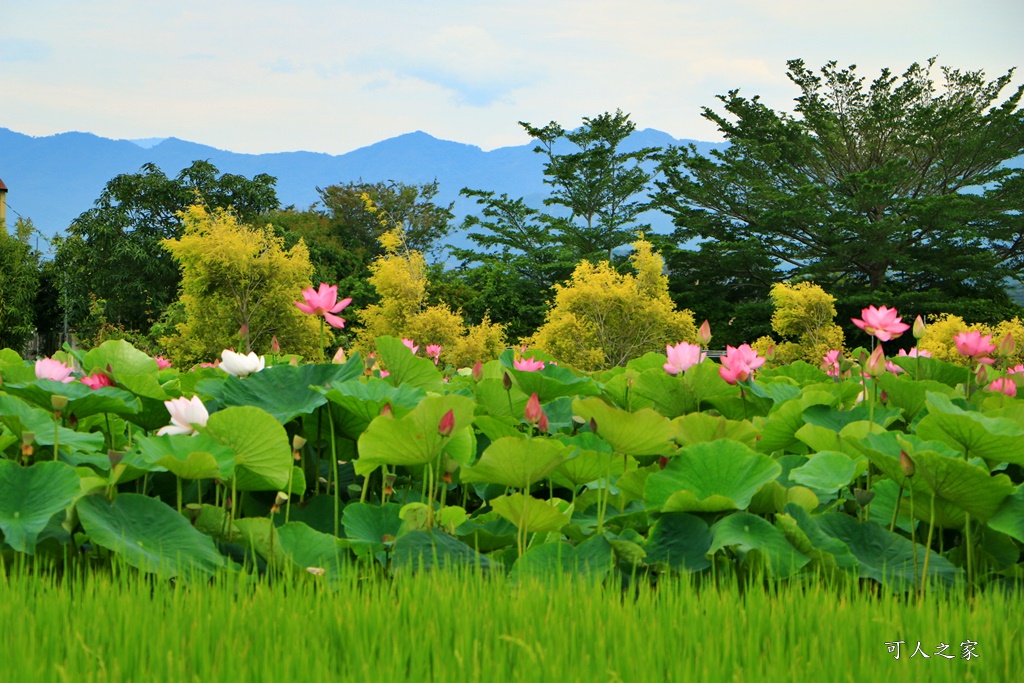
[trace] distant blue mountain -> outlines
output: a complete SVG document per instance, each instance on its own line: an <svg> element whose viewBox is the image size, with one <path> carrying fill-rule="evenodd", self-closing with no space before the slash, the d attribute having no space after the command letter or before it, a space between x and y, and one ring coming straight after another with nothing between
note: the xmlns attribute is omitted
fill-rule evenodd
<svg viewBox="0 0 1024 683"><path fill-rule="evenodd" d="M282 206L306 209L318 202L317 188L359 180L371 182L392 180L412 184L439 180L438 202L455 202L458 218L476 211L476 203L458 196L462 187L508 193L511 197L524 197L531 205L540 207L548 189L543 182L544 155L533 153L534 143L485 151L476 146L438 139L421 131L400 135L339 156L309 152L238 154L178 139L112 140L77 131L44 137L32 137L0 127L0 177L8 188L9 223L21 216L32 219L36 227L47 237L66 230L72 220L93 206L107 182L120 173L137 173L144 164L153 163L171 178L196 160L208 160L222 172L251 177L262 172L277 178L277 193ZM649 129L635 132L623 145L624 150L694 143L703 154L723 144L676 139L660 131ZM668 219L659 213L644 217L658 232L669 229Z"/></svg>

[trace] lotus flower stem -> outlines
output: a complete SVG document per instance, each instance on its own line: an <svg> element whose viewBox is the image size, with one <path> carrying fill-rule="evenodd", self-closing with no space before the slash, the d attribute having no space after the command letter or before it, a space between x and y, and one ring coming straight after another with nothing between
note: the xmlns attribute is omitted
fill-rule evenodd
<svg viewBox="0 0 1024 683"><path fill-rule="evenodd" d="M965 533L966 555L966 559L967 581L969 590L973 585L974 572L973 569L973 557L971 525L971 517L969 513L965 513Z"/></svg>
<svg viewBox="0 0 1024 683"><path fill-rule="evenodd" d="M176 476L176 491L177 509L179 514L182 514L183 509L182 500L183 496L182 489L182 481L180 476Z"/></svg>
<svg viewBox="0 0 1024 683"><path fill-rule="evenodd" d="M926 543L926 555L921 577L921 588L920 595L923 600L927 583L927 574L931 551L931 546L935 524L935 494L933 490L931 498L929 528Z"/></svg>
<svg viewBox="0 0 1024 683"><path fill-rule="evenodd" d="M889 529L890 533L894 532L894 531L898 516L900 504L901 503L903 487L902 488L902 483L900 483L892 517Z"/></svg>
<svg viewBox="0 0 1024 683"><path fill-rule="evenodd" d="M911 488L910 504L911 508L910 519L911 529L910 527L913 555L915 577L918 576L918 553L916 537L916 524L914 514L914 500L913 491Z"/></svg>
<svg viewBox="0 0 1024 683"><path fill-rule="evenodd" d="M337 538L339 534L340 498L338 471L338 460L336 451L335 434L333 416L329 403L325 408L327 412L330 430L331 452L331 468L334 490L334 534Z"/></svg>

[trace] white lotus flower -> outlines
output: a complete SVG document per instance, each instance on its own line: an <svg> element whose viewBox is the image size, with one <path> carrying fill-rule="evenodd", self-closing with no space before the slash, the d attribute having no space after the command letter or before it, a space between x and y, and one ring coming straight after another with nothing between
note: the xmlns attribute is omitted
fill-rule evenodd
<svg viewBox="0 0 1024 683"><path fill-rule="evenodd" d="M220 368L228 373L237 377L244 377L264 369L265 365L265 358L262 356L257 356L254 352L244 355L228 350L223 350L221 356L221 361Z"/></svg>
<svg viewBox="0 0 1024 683"><path fill-rule="evenodd" d="M182 397L163 402L170 414L172 424L161 428L156 435L198 434L193 425L205 426L209 417L209 413L198 396L194 396L190 399Z"/></svg>

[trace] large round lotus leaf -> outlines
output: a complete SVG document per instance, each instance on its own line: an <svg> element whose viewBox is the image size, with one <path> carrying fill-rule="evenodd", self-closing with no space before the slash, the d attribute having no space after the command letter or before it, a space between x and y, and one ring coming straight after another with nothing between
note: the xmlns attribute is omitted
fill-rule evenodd
<svg viewBox="0 0 1024 683"><path fill-rule="evenodd" d="M32 382L21 384L4 384L3 389L6 393L20 397L33 404L52 412L52 396L59 395L68 399L67 405L62 411L64 415L73 415L80 419L96 414L107 413L122 415L135 414L140 408L139 400L130 393L115 387L104 387L95 390L80 382L64 383L49 379L39 379Z"/></svg>
<svg viewBox="0 0 1024 683"><path fill-rule="evenodd" d="M460 478L463 483L487 483L522 489L528 488L531 484L544 478L563 462L576 449L554 441L542 438L529 439L513 437L503 437L493 442L486 448L478 462L471 467L465 467L460 470Z"/></svg>
<svg viewBox="0 0 1024 683"><path fill-rule="evenodd" d="M930 554L928 580L949 584L955 583L961 572L944 557L919 545L917 549L917 564L915 565L914 543L904 536L890 532L884 527L874 522L861 522L848 515L837 513L829 513L812 518L823 532L843 542L859 562L859 577L875 579L894 593L903 593L919 588L915 566L919 572L923 569L926 554Z"/></svg>
<svg viewBox="0 0 1024 683"><path fill-rule="evenodd" d="M933 492L938 501L949 504L966 512L975 520L986 522L997 512L1005 499L1014 493L1015 488L1010 478L1006 474L991 475L986 469L957 458L950 458L931 451L917 451L910 455L915 465L915 476L911 479L914 492L915 515L920 519L928 519L930 501Z"/></svg>
<svg viewBox="0 0 1024 683"><path fill-rule="evenodd" d="M714 442L701 443L685 448L680 454L670 460L664 470L652 474L646 479L645 496L648 508L660 509L664 512L676 511L681 512L715 512L746 508L754 495L765 484L776 479L781 472L781 466L769 457L755 453L743 444L725 439Z"/></svg>
<svg viewBox="0 0 1024 683"><path fill-rule="evenodd" d="M302 570L316 568L324 570L324 575L329 579L338 578L349 556L348 542L329 534L322 533L313 529L303 522L291 522L275 529L279 546L290 561Z"/></svg>
<svg viewBox="0 0 1024 683"><path fill-rule="evenodd" d="M660 516L651 529L645 548L647 552L646 560L647 564L664 563L675 571L699 572L710 567L711 563L707 557L712 541L712 537L707 523L699 517L685 513L667 513Z"/></svg>
<svg viewBox="0 0 1024 683"><path fill-rule="evenodd" d="M489 415L477 415L474 419L474 424L477 430L489 440L494 441L503 437L511 437L522 438L524 433L512 425L497 419Z"/></svg>
<svg viewBox="0 0 1024 683"><path fill-rule="evenodd" d="M30 405L19 398L0 392L0 422L8 427L12 432L20 437L25 433L34 433L34 441L39 446L53 446L55 441L55 424L53 416L45 410ZM82 433L63 427L57 427L56 436L61 450L91 452L103 450L104 436L100 433Z"/></svg>
<svg viewBox="0 0 1024 683"><path fill-rule="evenodd" d="M834 451L822 451L811 456L808 462L803 465L792 470L789 474L789 480L817 491L833 492L848 485L854 478L862 474L867 464L862 457L859 461L855 461L845 454Z"/></svg>
<svg viewBox="0 0 1024 683"><path fill-rule="evenodd" d="M904 369L909 377L913 377L917 380L932 380L953 388L965 382L969 375L964 367L936 359L927 357L892 356L889 360Z"/></svg>
<svg viewBox="0 0 1024 683"><path fill-rule="evenodd" d="M513 385L509 391L505 390L502 380L485 378L477 384L475 390L477 403L482 407L486 414L496 419L511 425L519 425L524 416L525 406L529 397Z"/></svg>
<svg viewBox="0 0 1024 683"><path fill-rule="evenodd" d="M234 454L231 449L218 443L208 435L170 435L151 437L139 437L136 442L143 458L148 462L163 468L183 479L216 479L227 480L231 478L234 468Z"/></svg>
<svg viewBox="0 0 1024 683"><path fill-rule="evenodd" d="M91 496L80 499L76 507L83 527L93 542L121 556L129 565L164 578L178 576L187 577L196 573L211 575L228 565L226 559L217 550L212 539L194 528L187 519L157 499L137 494L121 493L111 505L104 497Z"/></svg>
<svg viewBox="0 0 1024 683"><path fill-rule="evenodd" d="M64 463L48 461L37 463L29 467L22 467L10 460L0 460L0 529L4 534L7 544L19 552L34 554L37 538L53 515L70 505L80 492L80 480L74 469Z"/></svg>
<svg viewBox="0 0 1024 683"><path fill-rule="evenodd" d="M456 534L464 543L480 552L488 552L513 545L516 540L517 530L516 526L493 511L491 511L463 522L456 530Z"/></svg>
<svg viewBox="0 0 1024 683"><path fill-rule="evenodd" d="M395 543L392 559L392 569L396 572L452 568L477 568L481 570L489 570L493 567L491 560L455 538L445 533L414 530L399 537Z"/></svg>
<svg viewBox="0 0 1024 683"><path fill-rule="evenodd" d="M589 377L576 375L569 369L547 362L541 371L522 371L514 369L514 351L507 350L498 358L504 370L523 394L528 397L537 392L539 400L543 404L565 396L597 396L600 392L600 387ZM535 355L538 360L542 360L539 353Z"/></svg>
<svg viewBox="0 0 1024 683"><path fill-rule="evenodd" d="M704 401L711 399L738 396L739 391L737 387L729 384L722 379L719 372L719 364L711 361L707 361L693 365L685 371L683 378L685 382L700 402L702 408L706 408Z"/></svg>
<svg viewBox="0 0 1024 683"><path fill-rule="evenodd" d="M256 407L244 406L227 408L211 415L204 431L217 443L230 449L234 453L236 488L245 491L270 490L279 491L287 486L293 465L293 455L288 437L283 426L269 414Z"/></svg>
<svg viewBox="0 0 1024 683"><path fill-rule="evenodd" d="M642 409L632 413L617 409L608 405L598 398L576 399L573 403L573 412L587 421L594 420L597 427L596 432L618 452L631 455L663 455L673 453L676 449L671 440L676 430L674 423L664 416L649 409Z"/></svg>
<svg viewBox="0 0 1024 683"><path fill-rule="evenodd" d="M353 551L360 556L372 556L377 552L384 549L386 541L395 539L403 523L400 517L401 505L390 503L380 506L361 503L353 503L345 507L342 518L345 535L349 540Z"/></svg>
<svg viewBox="0 0 1024 683"><path fill-rule="evenodd" d="M566 573L582 576L589 579L602 580L614 567L614 554L612 544L602 535L595 535L575 547L565 542L546 543L533 547L515 562L510 573L510 580L514 582L528 578L547 579Z"/></svg>
<svg viewBox="0 0 1024 683"><path fill-rule="evenodd" d="M570 522L570 516L551 503L520 493L516 493L508 496L502 496L492 499L490 503L494 511L514 524L519 528L528 532L542 533L558 531Z"/></svg>
<svg viewBox="0 0 1024 683"><path fill-rule="evenodd" d="M803 418L806 423L824 427L839 433L848 424L859 421L872 420L876 423L887 427L901 417L902 411L897 408L887 408L880 404L876 405L873 410L869 404L863 402L850 409L838 410L831 406L823 405L810 405L803 413Z"/></svg>
<svg viewBox="0 0 1024 683"><path fill-rule="evenodd" d="M95 369L112 372L117 375L142 375L151 374L155 376L158 371L158 366L156 361L124 340L109 340L94 348L84 355L82 362L83 367L87 373Z"/></svg>
<svg viewBox="0 0 1024 683"><path fill-rule="evenodd" d="M281 546L276 532L270 519L263 517L248 517L235 520L235 527L239 533L231 539L236 543L247 549L254 555L258 556L274 568L281 568L287 565L287 559Z"/></svg>
<svg viewBox="0 0 1024 683"><path fill-rule="evenodd" d="M747 513L741 512L727 516L711 527L712 543L708 553L713 554L723 547L736 547L743 551L758 550L765 559L769 573L776 578L785 578L794 574L810 561L809 557L800 552L790 544L783 533L761 517Z"/></svg>
<svg viewBox="0 0 1024 683"><path fill-rule="evenodd" d="M955 390L945 384L932 380L915 380L905 375L895 375L891 373L885 373L877 379L881 388L887 394L887 403L904 411L904 421L910 425L926 405L926 396L928 392L933 392L953 396Z"/></svg>
<svg viewBox="0 0 1024 683"><path fill-rule="evenodd" d="M828 375L818 367L797 359L795 362L767 369L761 371L760 377L764 378L785 377L793 380L801 387L811 384L828 381L829 379Z"/></svg>
<svg viewBox="0 0 1024 683"><path fill-rule="evenodd" d="M996 513L989 519L988 526L995 530L1012 537L1018 541L1024 543L1024 485L1020 485L1016 490L1014 494L1004 499Z"/></svg>
<svg viewBox="0 0 1024 683"><path fill-rule="evenodd" d="M856 558L842 541L827 534L818 527L816 520L806 509L796 504L788 504L782 513L776 514L775 519L776 526L783 532L789 542L802 553L812 558L813 562L829 573L837 569L851 571L856 576L858 563Z"/></svg>
<svg viewBox="0 0 1024 683"><path fill-rule="evenodd" d="M693 389L681 377L668 374L661 366L655 369L645 370L635 378L631 392L645 401L657 412L667 417L672 418L697 411L697 397ZM643 408L643 405L633 404L631 408Z"/></svg>
<svg viewBox="0 0 1024 683"><path fill-rule="evenodd" d="M433 395L423 399L416 408L403 417L377 416L358 439L359 458L355 461L356 474L365 475L382 465L421 465L429 462L439 454L443 444L449 439L439 434L439 422L449 410L453 411L454 420L453 435L460 430L471 429L475 403L471 398L455 395Z"/></svg>
<svg viewBox="0 0 1024 683"><path fill-rule="evenodd" d="M838 404L838 398L833 394L827 392L807 390L799 396L776 407L761 425L761 438L758 442L757 451L764 453L771 453L788 449L800 442L794 434L805 424L804 412L809 406L816 405L832 406Z"/></svg>
<svg viewBox="0 0 1024 683"><path fill-rule="evenodd" d="M552 475L552 480L557 484L569 484L569 487L577 487L600 480L616 477L626 471L627 461L635 468L637 463L632 457L586 449L578 451L574 456L563 461Z"/></svg>
<svg viewBox="0 0 1024 683"><path fill-rule="evenodd" d="M730 439L754 448L759 435L759 430L749 422L729 420L720 416L715 416L705 413L692 413L672 420L676 424L675 440L682 446L688 446L696 443L707 442L723 439Z"/></svg>
<svg viewBox="0 0 1024 683"><path fill-rule="evenodd" d="M430 359L415 356L407 346L399 339L393 337L386 336L375 339L378 358L382 361L389 374L384 380L394 386L407 385L429 392L440 392L443 387L443 379L441 373Z"/></svg>
<svg viewBox="0 0 1024 683"><path fill-rule="evenodd" d="M423 390L406 384L395 387L383 380L371 378L366 381L348 381L333 385L330 389L318 387L317 391L323 394L334 407L334 423L335 429L350 439L357 440L373 419L377 417L385 406L389 405L396 417L402 417L417 406L426 395Z"/></svg>
<svg viewBox="0 0 1024 683"><path fill-rule="evenodd" d="M806 424L797 430L794 436L809 448L811 452L816 452L830 450L844 453L852 458L859 458L862 454L855 444L859 439L851 437L842 436L837 432L825 427L810 424Z"/></svg>
<svg viewBox="0 0 1024 683"><path fill-rule="evenodd" d="M630 411L645 408L655 409L656 405L654 401L638 393L635 389L635 383L639 376L637 372L618 367L618 373L606 379L599 379L603 387L600 396L609 403L616 406ZM663 414L669 414L664 410L658 409ZM662 369L661 374L665 374Z"/></svg>
<svg viewBox="0 0 1024 683"><path fill-rule="evenodd" d="M928 391L927 396L928 414L918 423L917 434L920 438L938 440L949 444L971 457L980 457L992 462L1006 462L1024 465L1024 427L1011 419L989 417L979 412L965 410L953 404L948 396Z"/></svg>
<svg viewBox="0 0 1024 683"><path fill-rule="evenodd" d="M244 378L229 377L220 385L218 398L223 406L254 406L262 409L284 424L299 416L311 413L326 402L323 394L310 387L322 387L328 384L340 383L360 376L364 368L362 359L357 352L344 364L305 364L297 366L285 365L272 366Z"/></svg>

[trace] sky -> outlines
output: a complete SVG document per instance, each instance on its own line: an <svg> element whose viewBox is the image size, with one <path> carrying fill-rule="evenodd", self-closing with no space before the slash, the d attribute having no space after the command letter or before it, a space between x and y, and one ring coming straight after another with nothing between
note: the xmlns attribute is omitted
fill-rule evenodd
<svg viewBox="0 0 1024 683"><path fill-rule="evenodd" d="M991 79L1024 62L1024 2L1017 0L860 0L851 3L822 0L395 0L202 0L0 0L0 126L35 137L78 130L116 139L175 137L235 152L260 153L303 150L339 154L414 130L487 149L529 142L518 121L541 125L553 120L570 129L603 112L622 109L640 129L655 128L679 138L720 141L717 128L701 116L702 107L716 107L716 96L737 88L775 108L791 111L797 90L786 77L786 60L799 58L815 70L830 61L851 65L870 83L884 66L900 74L911 64L937 57L937 65L985 72ZM1022 82L1023 69L1014 76L1014 88Z"/></svg>

